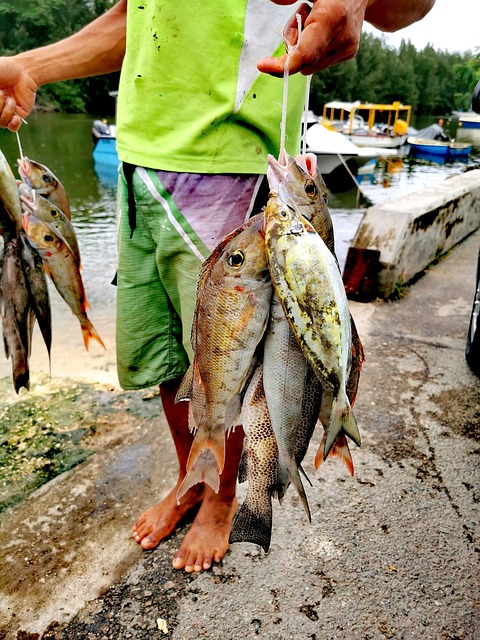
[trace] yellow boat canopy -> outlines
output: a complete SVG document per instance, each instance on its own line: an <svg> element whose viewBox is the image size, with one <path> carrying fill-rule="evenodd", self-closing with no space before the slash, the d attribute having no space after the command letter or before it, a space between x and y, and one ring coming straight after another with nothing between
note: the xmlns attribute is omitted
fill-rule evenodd
<svg viewBox="0 0 480 640"><path fill-rule="evenodd" d="M400 101L395 101L390 104L352 102L332 101L325 104L323 110L323 118L329 120L338 120L342 123L348 119L350 134L353 130L355 115L361 115L366 122L369 130L371 131L376 123L377 114L384 114L382 117L382 123L392 128L393 132L401 135L406 133L408 128L411 116L411 106L407 105L403 105ZM387 121L383 121L386 113ZM366 117L361 112L366 112Z"/></svg>

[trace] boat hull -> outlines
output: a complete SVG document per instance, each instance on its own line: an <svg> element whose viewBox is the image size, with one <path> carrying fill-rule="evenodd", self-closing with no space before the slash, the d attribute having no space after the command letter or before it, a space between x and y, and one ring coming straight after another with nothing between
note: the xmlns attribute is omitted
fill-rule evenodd
<svg viewBox="0 0 480 640"><path fill-rule="evenodd" d="M412 155L421 154L427 154L434 157L445 159L445 162L459 158L467 158L472 150L472 145L466 143L462 143L449 141L423 140L415 138L408 138L408 143L410 146L410 152Z"/></svg>
<svg viewBox="0 0 480 640"><path fill-rule="evenodd" d="M394 136L378 134L370 135L372 134L352 133L344 133L343 135L351 142L356 145L362 147L369 147L393 149L401 147L407 140L407 136L405 135Z"/></svg>

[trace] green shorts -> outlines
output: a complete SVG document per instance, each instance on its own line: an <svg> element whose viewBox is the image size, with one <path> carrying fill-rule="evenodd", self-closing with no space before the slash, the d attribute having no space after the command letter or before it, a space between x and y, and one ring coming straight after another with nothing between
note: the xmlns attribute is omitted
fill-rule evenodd
<svg viewBox="0 0 480 640"><path fill-rule="evenodd" d="M119 384L125 389L142 389L184 375L192 356L191 339L191 327L195 304L196 284L201 263L222 238L260 208L255 202L263 176L250 176L178 174L141 168L137 167L133 175L132 184L136 207L135 228L132 234L129 220L127 185L121 170L118 188L118 246L116 343Z"/></svg>

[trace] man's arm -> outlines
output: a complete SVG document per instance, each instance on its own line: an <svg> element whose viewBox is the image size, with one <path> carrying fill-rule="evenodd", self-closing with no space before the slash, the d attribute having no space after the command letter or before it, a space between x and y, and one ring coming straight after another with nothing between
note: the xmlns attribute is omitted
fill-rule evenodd
<svg viewBox="0 0 480 640"><path fill-rule="evenodd" d="M302 19L302 30L299 39L296 16L292 16L285 28L284 33L287 42L291 45L298 44L289 57L289 73L299 72L308 75L354 57L358 50L363 22L366 21L384 31L395 31L405 27L423 18L434 5L435 0L314 0L313 7L303 4L298 11ZM287 56L279 58L270 57L259 61L257 66L260 71L274 75L283 75L284 66ZM271 0L277 4L293 4L295 0Z"/></svg>
<svg viewBox="0 0 480 640"><path fill-rule="evenodd" d="M0 58L0 126L15 131L21 126L21 118L25 118L34 106L36 92L39 86L59 81L105 74L119 70L125 53L127 0L120 0L111 9L75 34L59 42L13 56Z"/></svg>

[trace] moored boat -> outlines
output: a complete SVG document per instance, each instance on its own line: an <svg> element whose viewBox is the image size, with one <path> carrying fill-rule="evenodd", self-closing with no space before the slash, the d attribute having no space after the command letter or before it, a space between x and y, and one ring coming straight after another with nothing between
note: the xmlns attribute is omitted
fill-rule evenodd
<svg viewBox="0 0 480 640"><path fill-rule="evenodd" d="M451 140L445 141L424 139L416 137L408 137L407 142L410 146L410 153L414 155L418 153L424 154L428 154L432 156L436 156L447 159L467 158L473 149L471 144L459 142Z"/></svg>
<svg viewBox="0 0 480 640"><path fill-rule="evenodd" d="M119 160L116 149L116 126L113 124L109 125L106 120L94 120L92 127L92 138L94 145L92 152L94 163L94 169L99 179L108 186L115 186L117 181L118 175Z"/></svg>
<svg viewBox="0 0 480 640"><path fill-rule="evenodd" d="M368 163L373 164L380 158L388 158L397 155L398 151L393 149L374 147L360 147L351 142L343 135L326 127L318 121L307 127L306 140L307 151L316 154L318 169L330 190L336 192L352 188L352 177L357 175L361 167Z"/></svg>
<svg viewBox="0 0 480 640"><path fill-rule="evenodd" d="M333 101L325 104L323 109L322 122L327 126L341 133L351 142L359 146L390 148L397 148L406 143L411 115L411 106L405 105L398 101L388 104Z"/></svg>

